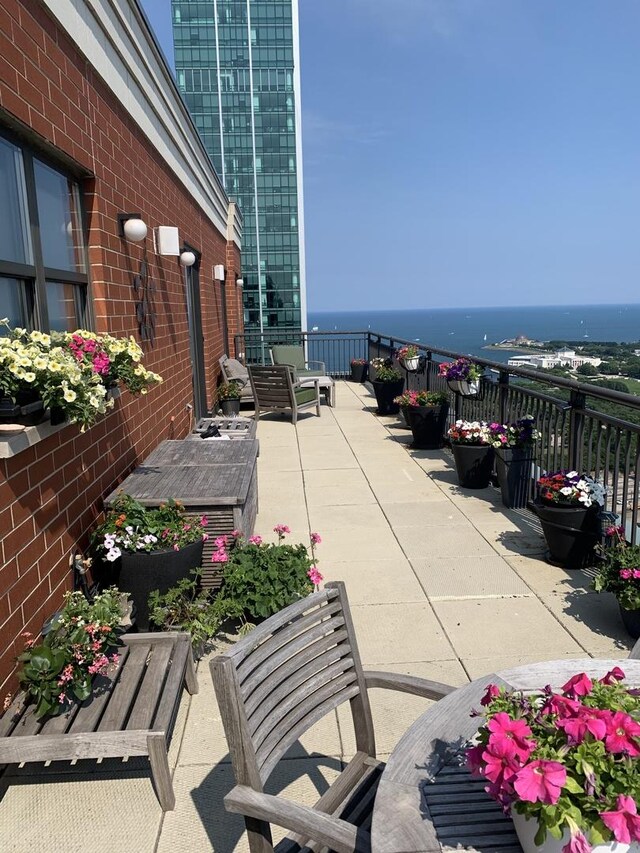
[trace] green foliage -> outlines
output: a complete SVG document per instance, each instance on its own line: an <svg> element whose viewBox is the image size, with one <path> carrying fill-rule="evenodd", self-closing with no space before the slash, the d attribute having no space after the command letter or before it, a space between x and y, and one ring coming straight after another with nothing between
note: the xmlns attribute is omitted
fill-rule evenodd
<svg viewBox="0 0 640 853"><path fill-rule="evenodd" d="M618 375L620 372L620 366L619 362L611 360L612 361L603 361L599 367L600 373L607 375Z"/></svg>
<svg viewBox="0 0 640 853"><path fill-rule="evenodd" d="M589 363L585 363L576 368L576 373L581 376L597 376L599 372L597 368L593 365Z"/></svg>
<svg viewBox="0 0 640 853"><path fill-rule="evenodd" d="M162 595L158 590L152 591L148 600L150 620L159 630L180 630L189 632L194 650L199 650L216 635L224 619L231 615L240 615L232 613L221 597L215 597L208 591L200 590L198 580L199 573L197 569L192 572L193 579L186 578Z"/></svg>
<svg viewBox="0 0 640 853"><path fill-rule="evenodd" d="M386 382L395 382L402 378L402 374L397 368L393 367L393 363L391 359L387 358L387 359L379 357L371 360L371 365L375 371L375 381Z"/></svg>
<svg viewBox="0 0 640 853"><path fill-rule="evenodd" d="M36 703L35 717L39 719L48 715L52 716L61 712L72 697L83 702L91 693L93 675L104 673L109 665L107 651L117 644L116 630L121 618L121 606L122 594L115 588L111 588L95 598L92 604L79 592L67 593L64 606L53 623L51 629L38 645L26 634L25 651L17 657L21 667L18 677L22 687Z"/></svg>
<svg viewBox="0 0 640 853"><path fill-rule="evenodd" d="M609 591L615 596L622 607L629 610L640 609L640 545L630 545L626 542L623 528L609 528L607 533L612 541L609 547L600 546L599 549L603 559L597 574L593 581L593 588L597 591Z"/></svg>
<svg viewBox="0 0 640 853"><path fill-rule="evenodd" d="M596 380L589 384L625 393L629 393L629 387L627 383L621 380L609 380L606 379L602 380Z"/></svg>
<svg viewBox="0 0 640 853"><path fill-rule="evenodd" d="M255 543L242 541L231 549L223 571L224 584L221 594L227 612L236 614L245 613L254 618L266 618L297 600L310 594L314 587L308 575L314 564L303 544L293 545L286 544L281 541L277 544Z"/></svg>

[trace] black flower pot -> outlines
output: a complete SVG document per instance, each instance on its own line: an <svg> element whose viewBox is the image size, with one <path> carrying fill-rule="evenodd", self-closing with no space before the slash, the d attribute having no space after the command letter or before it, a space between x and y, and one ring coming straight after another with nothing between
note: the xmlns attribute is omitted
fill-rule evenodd
<svg viewBox="0 0 640 853"><path fill-rule="evenodd" d="M407 407L405 412L413 437L413 449L436 449L442 447L444 434L446 428L449 409L449 404L445 403L437 406L413 406Z"/></svg>
<svg viewBox="0 0 640 853"><path fill-rule="evenodd" d="M407 428L410 428L409 413L408 415L409 406L400 406L400 411L403 421Z"/></svg>
<svg viewBox="0 0 640 853"><path fill-rule="evenodd" d="M495 448L496 467L498 480L501 489L502 503L509 508L525 508L528 500L531 480L531 474L533 458L529 449L523 448L505 448Z"/></svg>
<svg viewBox="0 0 640 853"><path fill-rule="evenodd" d="M493 466L493 447L486 445L452 444L452 448L459 484L462 488L477 489L486 488L489 484Z"/></svg>
<svg viewBox="0 0 640 853"><path fill-rule="evenodd" d="M351 364L351 380L358 383L363 383L366 381L368 370L368 364Z"/></svg>
<svg viewBox="0 0 640 853"><path fill-rule="evenodd" d="M624 625L628 633L635 639L640 638L640 609L630 610L622 607L622 606L618 601L621 617Z"/></svg>
<svg viewBox="0 0 640 853"><path fill-rule="evenodd" d="M540 520L544 536L552 559L560 563L567 569L580 569L591 564L595 547L601 535L599 515L599 508L596 504L589 507L548 504L538 500L535 504L536 512Z"/></svg>
<svg viewBox="0 0 640 853"><path fill-rule="evenodd" d="M404 378L388 382L384 382L376 380L372 382L373 387L377 402L378 409L377 414L384 415L398 414L400 409L399 405L393 402L394 398L402 394L404 387Z"/></svg>
<svg viewBox="0 0 640 853"><path fill-rule="evenodd" d="M229 416L238 415L240 411L240 398L229 398L220 401L220 406L222 410L224 416Z"/></svg>
<svg viewBox="0 0 640 853"><path fill-rule="evenodd" d="M50 420L52 425L60 425L66 422L67 418L65 413L63 409L59 407L52 406L50 410Z"/></svg>
<svg viewBox="0 0 640 853"><path fill-rule="evenodd" d="M179 581L187 577L193 569L200 568L202 561L203 541L201 540L183 547L179 551L167 550L148 552L122 553L119 579L117 583L119 589L129 594L133 601L136 609L135 623L140 631L149 631L148 596L154 589L164 594Z"/></svg>

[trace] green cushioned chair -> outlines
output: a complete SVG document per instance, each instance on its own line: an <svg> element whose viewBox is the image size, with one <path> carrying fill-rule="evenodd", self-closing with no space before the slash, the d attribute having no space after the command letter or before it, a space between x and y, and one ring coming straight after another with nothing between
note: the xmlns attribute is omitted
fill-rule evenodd
<svg viewBox="0 0 640 853"><path fill-rule="evenodd" d="M321 361L305 361L304 347L293 345L273 345L270 350L271 360L273 365L289 365L294 367L298 378L308 378L312 376L322 376L326 375L326 370L325 363ZM311 369L311 365L316 366Z"/></svg>
<svg viewBox="0 0 640 853"><path fill-rule="evenodd" d="M267 366L251 365L248 369L254 400L256 421L262 411L292 411L292 422L296 424L299 410L310 407L315 405L317 416L321 415L319 380L314 381L313 385L309 386L309 378L305 382L305 387L301 387L300 383L296 378L293 367L286 365L273 365Z"/></svg>

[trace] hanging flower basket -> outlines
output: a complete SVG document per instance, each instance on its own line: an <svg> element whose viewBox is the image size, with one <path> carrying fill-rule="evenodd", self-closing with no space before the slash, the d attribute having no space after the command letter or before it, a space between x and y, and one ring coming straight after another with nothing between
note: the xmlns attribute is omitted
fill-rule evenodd
<svg viewBox="0 0 640 853"><path fill-rule="evenodd" d="M475 380L448 380L447 383L449 388L457 394L463 397L478 397L480 393L480 379Z"/></svg>

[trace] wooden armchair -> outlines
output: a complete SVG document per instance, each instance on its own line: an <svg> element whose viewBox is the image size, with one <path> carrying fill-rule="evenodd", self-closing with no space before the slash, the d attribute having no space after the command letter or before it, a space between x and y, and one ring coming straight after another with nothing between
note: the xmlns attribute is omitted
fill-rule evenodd
<svg viewBox="0 0 640 853"><path fill-rule="evenodd" d="M290 409L292 413L292 423L296 424L299 410L315 405L317 415L321 416L319 378L312 379L298 380L292 367L288 365L279 365L263 366L253 365L248 368L254 400L256 422L262 411L284 411Z"/></svg>
<svg viewBox="0 0 640 853"><path fill-rule="evenodd" d="M303 346L291 345L273 345L270 350L272 364L277 365L287 364L294 367L297 378L308 378L312 376L322 376L326 375L326 367L324 362L320 361L309 361L305 360L305 354Z"/></svg>
<svg viewBox="0 0 640 853"><path fill-rule="evenodd" d="M237 784L225 798L226 810L244 815L251 853L274 853L270 823L286 828L291 834L276 849L291 853L313 843L340 853L369 852L372 807L383 763L376 760L375 739L367 689L383 687L438 700L456 688L403 674L363 671L343 582L331 582L318 592L271 617L225 653L213 659L210 665ZM284 754L305 731L346 700L350 702L358 751L343 772L312 808L264 793L262 787Z"/></svg>

